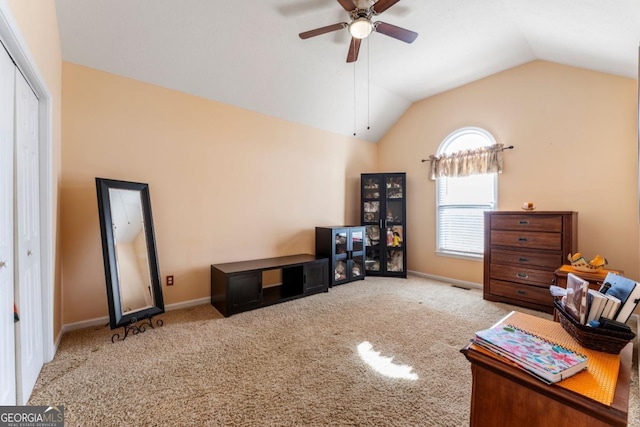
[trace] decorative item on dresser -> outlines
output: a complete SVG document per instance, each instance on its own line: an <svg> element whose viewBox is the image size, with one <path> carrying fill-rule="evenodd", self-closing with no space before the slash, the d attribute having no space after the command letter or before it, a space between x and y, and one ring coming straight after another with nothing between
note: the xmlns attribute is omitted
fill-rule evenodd
<svg viewBox="0 0 640 427"><path fill-rule="evenodd" d="M407 277L406 240L406 173L383 173L379 174L361 174L361 224L365 226L365 269L367 275L378 276Z"/></svg>
<svg viewBox="0 0 640 427"><path fill-rule="evenodd" d="M554 273L558 266L568 262L566 256L577 248L577 212L561 211L487 211L485 215L484 294L484 299L493 301L504 302L553 313L554 307L549 288L554 278Z"/></svg>
<svg viewBox="0 0 640 427"><path fill-rule="evenodd" d="M364 259L364 246L365 226L334 226L332 227L316 227L315 232L315 248L316 256L329 258L330 262L329 269L329 286L332 286L356 280L361 280L365 278Z"/></svg>

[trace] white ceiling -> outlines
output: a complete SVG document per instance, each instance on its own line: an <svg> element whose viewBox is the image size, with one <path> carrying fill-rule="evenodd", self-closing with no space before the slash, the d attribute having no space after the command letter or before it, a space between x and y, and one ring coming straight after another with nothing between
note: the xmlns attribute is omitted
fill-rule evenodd
<svg viewBox="0 0 640 427"><path fill-rule="evenodd" d="M375 32L363 41L358 61L352 65L345 62L350 39L346 29L303 40L297 36L301 32L349 20L349 16L336 0L56 0L63 60L333 132L375 142L383 136L413 102L524 63L538 59L634 78L638 76L638 47L640 40L640 0L402 0L374 19L419 32L417 40L411 45Z"/></svg>

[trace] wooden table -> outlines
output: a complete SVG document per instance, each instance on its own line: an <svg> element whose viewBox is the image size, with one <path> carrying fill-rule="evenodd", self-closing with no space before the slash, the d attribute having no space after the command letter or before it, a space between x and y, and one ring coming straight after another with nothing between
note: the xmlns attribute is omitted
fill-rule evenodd
<svg viewBox="0 0 640 427"><path fill-rule="evenodd" d="M602 269L591 272L584 272L576 270L570 265L565 264L554 271L554 284L558 286L566 288L567 276L568 273L572 273L583 279L588 281L590 289L599 290L608 273L613 273L619 275L623 275L625 271L619 270L612 270Z"/></svg>
<svg viewBox="0 0 640 427"><path fill-rule="evenodd" d="M633 345L631 341L620 353L620 365L613 402L610 406L596 401L557 385L547 385L521 369L508 364L501 360L483 353L470 345L460 350L471 363L472 379L472 390L470 426L539 426L566 427L587 426L591 427L604 426L627 426L629 390ZM497 323L505 323L509 316ZM563 328L558 322L557 327Z"/></svg>

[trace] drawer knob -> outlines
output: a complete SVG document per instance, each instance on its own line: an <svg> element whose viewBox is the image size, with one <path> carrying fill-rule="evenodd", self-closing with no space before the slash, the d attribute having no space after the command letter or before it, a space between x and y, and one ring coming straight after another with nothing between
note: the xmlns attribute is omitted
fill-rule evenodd
<svg viewBox="0 0 640 427"><path fill-rule="evenodd" d="M529 221L527 220L519 220L518 223L520 225L529 225Z"/></svg>
<svg viewBox="0 0 640 427"><path fill-rule="evenodd" d="M527 273L525 273L520 272L516 274L518 278L527 279L529 277Z"/></svg>
<svg viewBox="0 0 640 427"><path fill-rule="evenodd" d="M520 242L527 242L528 240L528 238L524 237L519 237L518 240Z"/></svg>
<svg viewBox="0 0 640 427"><path fill-rule="evenodd" d="M528 258L524 257L519 257L518 260L520 262L529 262Z"/></svg>
<svg viewBox="0 0 640 427"><path fill-rule="evenodd" d="M516 290L516 293L520 295L526 295L527 293L526 291L520 290Z"/></svg>

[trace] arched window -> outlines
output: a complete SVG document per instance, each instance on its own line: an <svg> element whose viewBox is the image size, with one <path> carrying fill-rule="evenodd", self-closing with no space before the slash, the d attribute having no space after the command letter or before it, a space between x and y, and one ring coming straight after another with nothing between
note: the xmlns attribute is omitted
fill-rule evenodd
<svg viewBox="0 0 640 427"><path fill-rule="evenodd" d="M436 203L437 253L461 257L482 258L484 250L484 211L494 210L497 205L497 173L458 177L438 177L436 185ZM467 127L457 130L446 137L440 145L437 155L449 154L465 150L478 148L495 144L495 139L490 133L483 129L474 127Z"/></svg>

